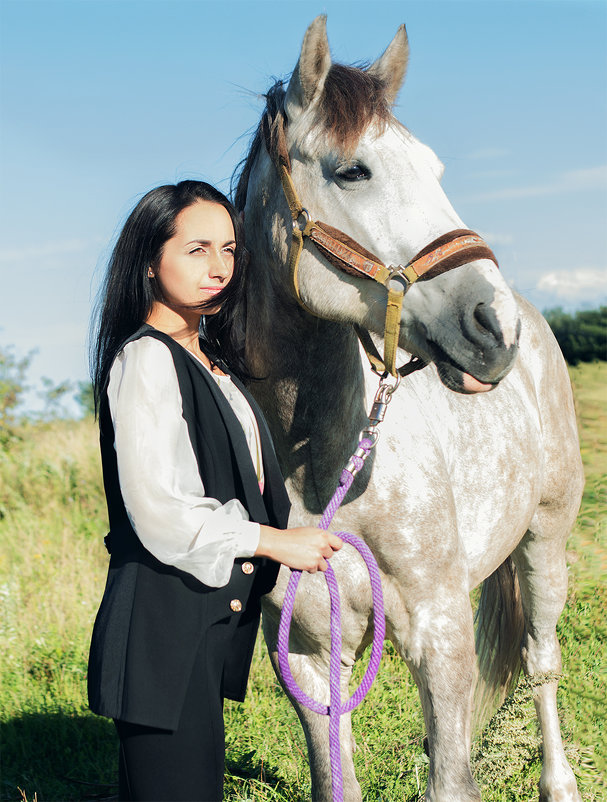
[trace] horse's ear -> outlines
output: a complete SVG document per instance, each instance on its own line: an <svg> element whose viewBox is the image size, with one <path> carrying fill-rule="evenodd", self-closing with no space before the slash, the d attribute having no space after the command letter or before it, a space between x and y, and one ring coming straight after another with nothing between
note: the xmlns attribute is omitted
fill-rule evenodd
<svg viewBox="0 0 607 802"><path fill-rule="evenodd" d="M299 59L296 67L291 77L285 99L285 110L288 119L292 121L299 113L307 108L313 100L323 89L325 80L331 66L331 58L326 29L326 15L319 15L310 25L305 34Z"/></svg>
<svg viewBox="0 0 607 802"><path fill-rule="evenodd" d="M399 28L394 38L383 54L368 68L368 72L382 80L386 90L386 97L390 105L393 104L404 80L408 62L409 54L408 39L404 23Z"/></svg>

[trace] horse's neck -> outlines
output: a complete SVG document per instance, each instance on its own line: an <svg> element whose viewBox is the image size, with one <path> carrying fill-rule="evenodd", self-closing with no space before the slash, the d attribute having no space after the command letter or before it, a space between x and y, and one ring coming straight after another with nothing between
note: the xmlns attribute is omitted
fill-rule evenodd
<svg viewBox="0 0 607 802"><path fill-rule="evenodd" d="M327 487L336 479L356 444L358 434L366 421L364 379L357 338L352 327L314 317L301 310L295 300L278 291L272 291L271 282L261 282L259 273L247 294L247 354L254 373L262 380L253 382L251 389L263 408L274 437L277 452L285 477L293 483L305 482L310 491L311 474L317 487L318 497L324 499Z"/></svg>

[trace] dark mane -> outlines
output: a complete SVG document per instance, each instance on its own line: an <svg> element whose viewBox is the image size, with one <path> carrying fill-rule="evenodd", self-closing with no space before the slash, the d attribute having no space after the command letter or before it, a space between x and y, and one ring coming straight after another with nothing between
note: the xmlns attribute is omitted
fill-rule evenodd
<svg viewBox="0 0 607 802"><path fill-rule="evenodd" d="M252 140L247 157L237 165L232 177L232 192L234 205L239 211L243 211L245 206L250 172L264 142L264 137L262 127L264 119L267 121L272 141L274 153L270 154L272 158L276 160L276 133L279 122L283 117L284 99L286 92L283 81L277 80L266 94L266 107ZM234 184L235 180L237 184L234 193Z"/></svg>
<svg viewBox="0 0 607 802"><path fill-rule="evenodd" d="M318 108L317 124L321 126L334 144L346 153L351 153L367 127L375 120L385 126L391 114L390 106L382 80L363 68L333 64L328 72ZM277 146L277 132L281 121L287 124L284 115L285 84L280 80L275 82L266 95L266 106L260 123L253 137L248 155L237 167L232 178L232 187L236 181L236 189L233 193L235 206L240 210L244 209L250 172L264 142L262 126L265 119L269 132L272 151L269 156L276 162Z"/></svg>

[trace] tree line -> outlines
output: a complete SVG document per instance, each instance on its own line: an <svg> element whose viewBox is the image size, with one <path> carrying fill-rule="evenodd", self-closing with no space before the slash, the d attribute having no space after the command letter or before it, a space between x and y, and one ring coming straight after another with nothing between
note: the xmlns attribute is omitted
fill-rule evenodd
<svg viewBox="0 0 607 802"><path fill-rule="evenodd" d="M580 362L607 361L607 306L602 306L597 309L579 311L569 315L559 307L544 311L543 315L552 329L567 363L574 366Z"/></svg>

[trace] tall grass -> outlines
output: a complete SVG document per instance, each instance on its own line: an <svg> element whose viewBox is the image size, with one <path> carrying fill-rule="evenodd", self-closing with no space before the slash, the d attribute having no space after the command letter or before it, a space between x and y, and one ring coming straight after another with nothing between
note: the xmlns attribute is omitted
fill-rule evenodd
<svg viewBox="0 0 607 802"><path fill-rule="evenodd" d="M100 539L106 528L95 423L91 421L59 421L48 424L22 426L17 440L0 453L0 658L2 666L2 799L18 799L17 785L32 797L37 790L39 801L80 799L81 788L64 779L72 777L95 782L113 776L113 734L107 724L88 715L85 703L86 663L87 644L107 569Z"/></svg>
<svg viewBox="0 0 607 802"><path fill-rule="evenodd" d="M102 543L106 523L94 422L84 421L23 426L17 440L0 452L0 630L2 753L1 800L21 800L20 787L29 800L82 800L115 798L116 752L112 724L89 713L86 706L86 659L93 620L103 589L108 558ZM580 516L569 543L570 589L567 605L558 627L566 672L559 689L559 705L568 752L584 801L604 799L601 779L606 767L605 740L605 630L603 618L607 603L604 584L607 550L607 413L605 402L607 362L575 367L571 372L577 400L587 484ZM262 643L258 641L247 700L243 705L226 703L228 757L226 798L232 800L309 800L310 788L305 743L297 717L277 684ZM370 696L353 715L357 772L366 800L418 800L425 787L428 761L423 750L424 725L415 685L405 666L389 646ZM535 800L541 766L539 742L530 693L522 684L474 745L474 769L486 801ZM355 673L359 679L365 666L358 665Z"/></svg>

